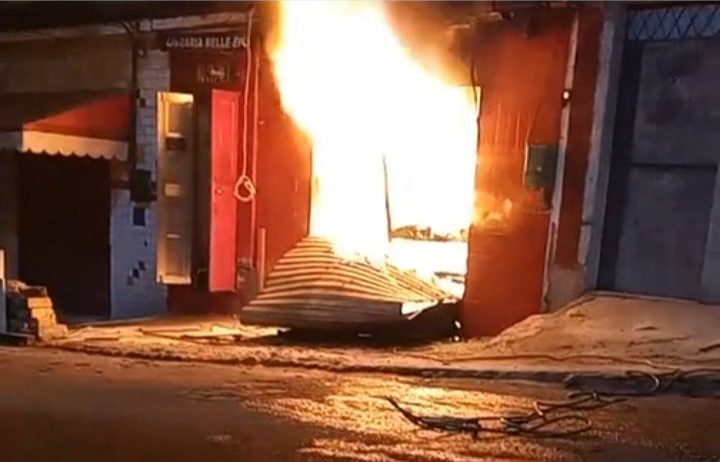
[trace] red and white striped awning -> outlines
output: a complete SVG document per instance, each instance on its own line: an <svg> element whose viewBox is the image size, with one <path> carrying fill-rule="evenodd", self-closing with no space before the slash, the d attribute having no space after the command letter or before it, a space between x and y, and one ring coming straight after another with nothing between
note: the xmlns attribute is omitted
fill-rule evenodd
<svg viewBox="0 0 720 462"><path fill-rule="evenodd" d="M0 98L0 150L11 150L29 153L125 160L127 159L131 100L127 93L88 92L73 92L71 93L58 93L14 94Z"/></svg>

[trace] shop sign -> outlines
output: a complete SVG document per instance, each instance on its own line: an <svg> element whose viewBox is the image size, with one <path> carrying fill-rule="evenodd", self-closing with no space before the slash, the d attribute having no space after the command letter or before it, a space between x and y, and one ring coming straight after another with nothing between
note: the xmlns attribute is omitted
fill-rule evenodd
<svg viewBox="0 0 720 462"><path fill-rule="evenodd" d="M246 38L243 34L235 33L225 33L223 34L207 34L175 35L165 37L163 45L165 49L171 50L194 51L232 51L246 48Z"/></svg>

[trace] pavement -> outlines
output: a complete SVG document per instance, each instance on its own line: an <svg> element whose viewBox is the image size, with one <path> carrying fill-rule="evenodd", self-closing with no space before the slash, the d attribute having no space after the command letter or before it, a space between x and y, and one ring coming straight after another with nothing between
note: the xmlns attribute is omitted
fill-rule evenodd
<svg viewBox="0 0 720 462"><path fill-rule="evenodd" d="M300 339L278 334L278 329L245 327L233 316L211 316L200 318L165 318L138 323L88 326L75 330L65 340L49 343L47 347L92 354L158 360L186 361L230 365L259 365L274 367L323 370L330 372L383 373L396 375L521 380L548 382L581 382L591 380L642 382L641 386L653 385L649 376L637 376L638 372L670 377L673 386L698 384L713 392L720 390L720 307L683 301L602 294L592 294L557 312L533 316L493 338L438 342L422 345L391 345L360 341L346 342Z"/></svg>
<svg viewBox="0 0 720 462"><path fill-rule="evenodd" d="M669 395L635 399L582 413L592 421L592 430L579 436L562 438L504 437L481 433L477 440L466 434L448 434L420 430L395 411L382 397L390 395L418 414L463 416L513 413L531 408L536 399L562 399L566 392L557 386L480 380L410 377L377 374L335 374L320 370L254 366L225 367L211 364L107 357L42 348L16 348L0 347L0 444L3 462L190 461L364 461L463 462L467 461L712 462L720 461L720 441L715 430L720 412L720 400Z"/></svg>

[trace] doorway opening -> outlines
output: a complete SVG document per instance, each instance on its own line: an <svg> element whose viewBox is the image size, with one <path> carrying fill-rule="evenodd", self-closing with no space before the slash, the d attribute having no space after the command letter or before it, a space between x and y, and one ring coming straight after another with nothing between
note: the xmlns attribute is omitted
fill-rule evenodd
<svg viewBox="0 0 720 462"><path fill-rule="evenodd" d="M108 161L86 158L28 154L18 153L18 276L24 283L46 287L59 317L66 322L86 318L108 318L110 314L110 169Z"/></svg>

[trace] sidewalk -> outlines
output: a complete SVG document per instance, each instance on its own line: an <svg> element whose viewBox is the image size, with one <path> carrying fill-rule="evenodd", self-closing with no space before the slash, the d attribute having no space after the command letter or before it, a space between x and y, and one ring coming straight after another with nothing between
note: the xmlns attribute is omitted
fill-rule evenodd
<svg viewBox="0 0 720 462"><path fill-rule="evenodd" d="M388 373L401 375L490 378L555 382L597 377L609 379L625 377L628 370L659 374L675 370L712 369L707 372L720 383L720 307L681 301L598 294L587 298L556 313L531 317L491 339L480 339L463 342L445 342L416 347L373 347L353 345L301 344L278 335L276 330L241 326L234 317L226 316L158 320L135 325L87 327L74 331L68 339L52 343L47 346L88 353L158 360L191 361L234 365L309 368L338 372Z"/></svg>

